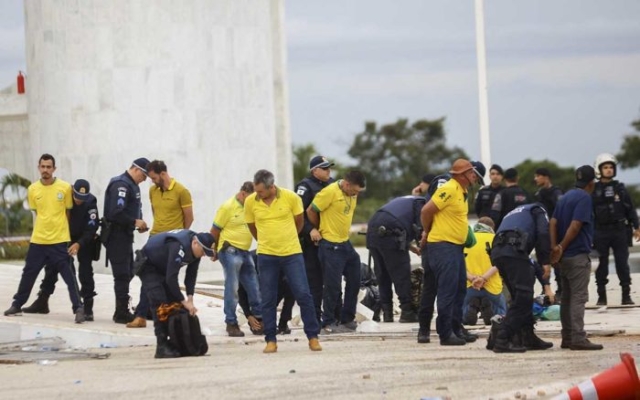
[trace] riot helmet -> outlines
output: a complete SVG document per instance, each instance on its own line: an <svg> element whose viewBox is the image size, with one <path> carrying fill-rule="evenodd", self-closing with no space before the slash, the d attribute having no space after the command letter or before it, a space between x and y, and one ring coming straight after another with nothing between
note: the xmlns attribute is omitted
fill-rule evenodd
<svg viewBox="0 0 640 400"><path fill-rule="evenodd" d="M600 179L602 176L601 166L605 164L610 162L613 166L614 172L612 178L616 176L617 172L617 160L615 156L609 153L602 153L597 156L594 165L595 174L597 179Z"/></svg>

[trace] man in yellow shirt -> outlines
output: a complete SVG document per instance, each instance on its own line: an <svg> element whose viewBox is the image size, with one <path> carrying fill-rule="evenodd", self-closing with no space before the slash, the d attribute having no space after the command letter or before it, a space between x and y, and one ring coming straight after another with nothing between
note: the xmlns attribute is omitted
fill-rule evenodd
<svg viewBox="0 0 640 400"><path fill-rule="evenodd" d="M253 318L261 319L260 296L257 273L251 254L249 250L253 240L251 233L245 221L244 210L245 199L254 192L253 182L244 182L239 191L222 205L218 210L214 219L210 233L214 236L217 246L217 256L222 265L225 279L224 300L224 307L226 330L229 336L236 337L241 337L245 335L239 328L236 313L238 302L238 295L239 283L241 283L247 294Z"/></svg>
<svg viewBox="0 0 640 400"><path fill-rule="evenodd" d="M149 189L149 195L154 221L150 233L150 237L156 234L179 229L190 229L194 219L191 194L185 186L178 182L168 174L166 164L160 160L153 160L147 164L147 174L154 184ZM148 301L146 291L142 287L138 304L136 308L134 320L125 325L129 328L141 328L146 327L146 319L149 313Z"/></svg>
<svg viewBox="0 0 640 400"><path fill-rule="evenodd" d="M470 161L463 159L457 159L453 164L450 172L452 178L438 188L421 211L421 221L424 229L422 243L426 242L428 262L437 283L437 312L436 327L440 340L440 345L465 345L467 341L463 338L462 323L462 307L466 291L466 273L463 249L469 233L468 217L467 188L482 179Z"/></svg>
<svg viewBox="0 0 640 400"><path fill-rule="evenodd" d="M4 316L17 316L22 315L21 307L26 303L40 271L47 265L56 269L67 285L75 316L75 323L84 323L84 308L81 300L75 275L67 246L70 241L69 214L73 206L72 189L70 184L52 176L56 169L54 156L44 153L39 160L38 168L41 178L28 187L28 197L29 205L36 217L24 268L17 292L14 296L11 307L4 312Z"/></svg>
<svg viewBox="0 0 640 400"><path fill-rule="evenodd" d="M495 234L493 229L495 225L492 219L486 216L479 219L473 229L477 242L473 247L464 249L467 278L467 289L463 307L463 324L475 326L479 312L485 325L491 325L490 318L497 314L506 315L506 302L503 293L502 279L496 267L492 265L487 249L491 247Z"/></svg>
<svg viewBox="0 0 640 400"><path fill-rule="evenodd" d="M327 186L318 193L311 204L307 209L307 215L311 224L318 228L321 239L319 243L319 258L324 274L322 325L325 333L353 332L356 328L355 315L360 284L360 257L353 247L349 240L349 233L354 213L357 203L357 196L366 187L365 176L361 171L351 170L345 174L344 178ZM340 317L335 315L335 311L342 288L342 278L343 274L345 278L344 301Z"/></svg>
<svg viewBox="0 0 640 400"><path fill-rule="evenodd" d="M253 182L255 192L246 198L244 206L245 221L258 244L257 253L260 287L262 298L262 312L266 345L263 353L273 353L277 351L276 328L276 311L278 287L281 272L285 275L291 290L300 308L305 333L309 341L309 348L313 351L323 350L317 338L320 328L316 318L313 300L309 289L301 247L298 235L304 223L302 201L293 191L277 187L274 182L274 175L266 170L260 170L255 173Z"/></svg>

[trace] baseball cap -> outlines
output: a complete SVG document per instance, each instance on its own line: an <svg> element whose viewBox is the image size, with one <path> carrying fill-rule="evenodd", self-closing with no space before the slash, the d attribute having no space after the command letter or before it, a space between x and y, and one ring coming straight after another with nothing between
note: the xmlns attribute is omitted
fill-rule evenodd
<svg viewBox="0 0 640 400"><path fill-rule="evenodd" d="M195 235L196 240L202 248L204 252L207 256L212 257L215 255L215 250L212 248L215 243L215 239L210 233L202 232Z"/></svg>
<svg viewBox="0 0 640 400"><path fill-rule="evenodd" d="M583 188L587 186L590 182L594 181L595 177L595 172L594 168L588 165L584 165L578 168L577 168L575 173L576 179L576 187Z"/></svg>
<svg viewBox="0 0 640 400"><path fill-rule="evenodd" d="M309 167L310 171L316 168L327 168L331 167L335 165L334 163L329 161L326 157L319 155L314 157L310 160Z"/></svg>
<svg viewBox="0 0 640 400"><path fill-rule="evenodd" d="M79 179L74 182L73 188L73 195L77 200L85 201L89 199L90 187L89 182L83 179Z"/></svg>
<svg viewBox="0 0 640 400"><path fill-rule="evenodd" d="M535 169L535 174L538 175L549 177L551 177L550 171L546 168L542 167Z"/></svg>
<svg viewBox="0 0 640 400"><path fill-rule="evenodd" d="M504 176L504 178L507 180L513 180L517 178L518 177L518 173L516 169L514 168L509 168L505 171Z"/></svg>
<svg viewBox="0 0 640 400"><path fill-rule="evenodd" d="M486 173L486 168L482 162L478 161L471 161L474 171L478 176L478 181L480 185L484 185L484 176Z"/></svg>
<svg viewBox="0 0 640 400"><path fill-rule="evenodd" d="M147 168L149 161L147 158L142 157L137 159L132 162L132 165L139 169L146 175L148 175Z"/></svg>

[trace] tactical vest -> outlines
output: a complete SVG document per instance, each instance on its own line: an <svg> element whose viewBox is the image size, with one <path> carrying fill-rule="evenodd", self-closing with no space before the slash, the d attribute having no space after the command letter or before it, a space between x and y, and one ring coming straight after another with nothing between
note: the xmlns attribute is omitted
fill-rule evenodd
<svg viewBox="0 0 640 400"><path fill-rule="evenodd" d="M596 225L610 225L624 222L626 218L625 207L623 202L624 190L624 186L616 180L606 183L596 182L592 196Z"/></svg>
<svg viewBox="0 0 640 400"><path fill-rule="evenodd" d="M516 207L504 217L496 234L508 231L518 231L525 234L527 243L527 248L529 252L532 250L536 241L536 223L532 212L536 209L542 209L539 204L535 203Z"/></svg>
<svg viewBox="0 0 640 400"><path fill-rule="evenodd" d="M105 191L104 210L104 216L107 220L111 220L112 211L110 207L114 203L112 197L111 189L112 185L120 184L121 185L126 186L129 192L133 197L133 201L129 200L126 203L123 212L132 219L141 219L142 213L139 186L128 177L127 172L111 179Z"/></svg>
<svg viewBox="0 0 640 400"><path fill-rule="evenodd" d="M420 225L420 211L426 202L425 198L421 196L404 196L392 200L379 209L388 213L395 217L398 223L407 234L407 238L412 239L415 235L414 224Z"/></svg>

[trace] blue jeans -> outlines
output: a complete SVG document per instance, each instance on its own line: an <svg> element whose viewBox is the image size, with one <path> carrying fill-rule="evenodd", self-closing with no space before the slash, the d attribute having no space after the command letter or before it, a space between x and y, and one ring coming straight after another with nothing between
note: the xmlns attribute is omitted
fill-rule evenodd
<svg viewBox="0 0 640 400"><path fill-rule="evenodd" d="M294 297L300 308L305 333L308 339L317 338L320 328L315 313L314 303L310 292L306 275L304 260L301 253L288 256L278 256L258 254L258 261L260 288L262 295L262 310L265 338L266 342L275 342L277 329L276 318L276 309L278 297L278 283L280 279L280 271L284 273Z"/></svg>
<svg viewBox="0 0 640 400"><path fill-rule="evenodd" d="M436 242L432 243L427 243L429 265L434 273L437 287L437 309L438 315L436 321L436 330L441 340L445 340L449 338L452 333L458 333L462 327L462 308L466 292L466 269L463 250L463 246L454 244L447 242Z"/></svg>
<svg viewBox="0 0 640 400"><path fill-rule="evenodd" d="M479 290L469 287L466 292L463 305L463 315L466 314L470 300L474 298L478 298L481 300L484 298L488 298L492 305L493 315L500 315L504 316L506 313L506 302L503 294L494 295L483 288Z"/></svg>
<svg viewBox="0 0 640 400"><path fill-rule="evenodd" d="M225 279L224 300L225 323L230 324L237 324L236 310L238 303L238 288L240 282L247 293L248 299L252 314L257 318L262 318L260 294L257 273L250 252L230 246L225 250L217 254L222 265Z"/></svg>
<svg viewBox="0 0 640 400"><path fill-rule="evenodd" d="M346 323L350 322L354 320L358 301L357 299L360 287L360 257L349 241L341 243L333 243L323 239L319 244L319 259L322 265L324 272L323 278L324 282L322 322L323 326L334 324L337 322ZM344 302L341 314L341 321L336 321L335 312L336 306L339 299L342 287L342 276L344 275L346 283L344 293Z"/></svg>

